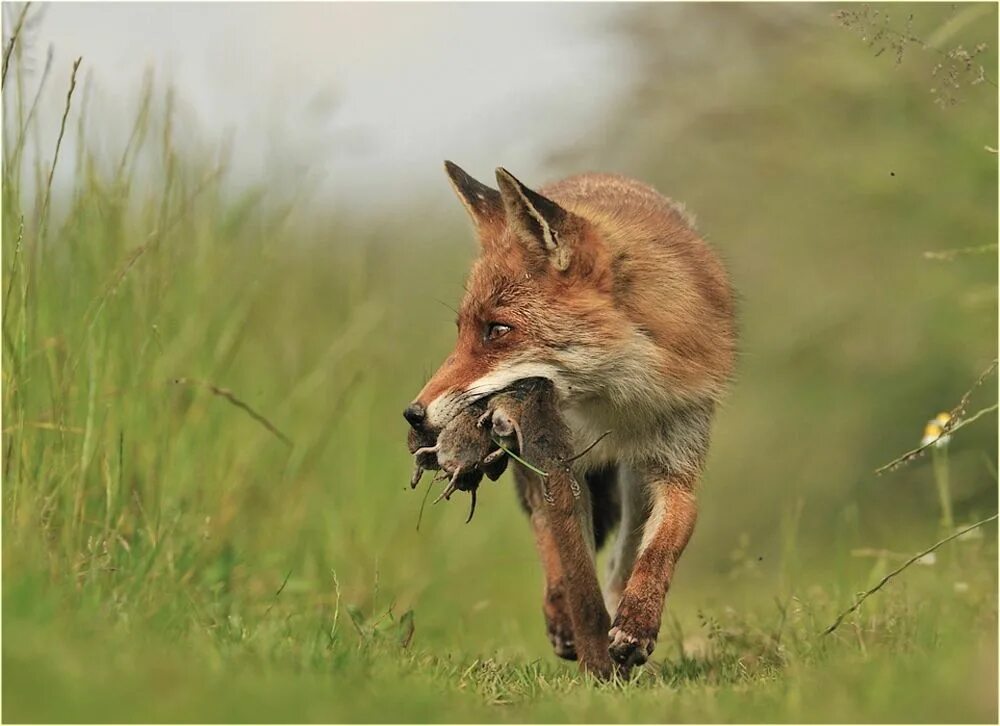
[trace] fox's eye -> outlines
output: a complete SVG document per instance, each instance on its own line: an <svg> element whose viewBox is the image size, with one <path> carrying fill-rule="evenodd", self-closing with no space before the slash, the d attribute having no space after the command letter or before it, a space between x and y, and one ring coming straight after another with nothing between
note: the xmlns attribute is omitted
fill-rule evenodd
<svg viewBox="0 0 1000 726"><path fill-rule="evenodd" d="M512 330L510 326L500 323L491 323L487 325L486 336L486 340L491 341L501 338Z"/></svg>

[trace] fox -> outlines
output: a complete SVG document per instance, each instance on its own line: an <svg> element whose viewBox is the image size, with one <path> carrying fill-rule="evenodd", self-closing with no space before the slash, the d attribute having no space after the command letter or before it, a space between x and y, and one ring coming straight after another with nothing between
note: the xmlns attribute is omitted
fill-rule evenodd
<svg viewBox="0 0 1000 726"><path fill-rule="evenodd" d="M576 479L584 483L580 518L592 568L599 548L614 534L602 595L610 624L606 642L611 659L625 670L644 664L654 652L668 590L697 520L697 492L705 463L714 416L733 375L737 342L735 295L721 259L699 233L684 206L636 179L613 174L583 172L532 190L501 166L495 170L496 189L475 179L451 161L444 162L447 178L472 222L480 251L469 272L457 316L457 339L453 350L405 409L404 417L415 434L430 440L464 410L528 378L550 381L559 413L567 425L574 450L583 452L571 462ZM512 467L521 504L527 512L544 573L543 611L547 635L557 657L577 660L566 573L553 527L532 492L532 472L518 461Z"/></svg>

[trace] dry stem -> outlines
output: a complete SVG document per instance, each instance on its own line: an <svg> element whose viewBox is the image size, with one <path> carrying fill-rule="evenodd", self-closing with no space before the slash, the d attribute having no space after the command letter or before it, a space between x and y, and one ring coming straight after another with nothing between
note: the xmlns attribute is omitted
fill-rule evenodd
<svg viewBox="0 0 1000 726"><path fill-rule="evenodd" d="M867 598L879 590L894 577L925 556L936 550L940 546L965 534L970 531L997 519L999 515L995 514L991 516L954 533L921 552L911 557L899 567L886 575L880 582L860 596L852 606L840 614L832 624L822 632L823 636L831 633L840 625L846 617L858 609Z"/></svg>
<svg viewBox="0 0 1000 726"><path fill-rule="evenodd" d="M283 433L270 421L236 396L231 390L219 387L209 382L180 377L172 381L176 384L190 384L205 387L214 394L227 400L235 406L245 411L248 415L259 423L289 447L294 447L293 441Z"/></svg>
<svg viewBox="0 0 1000 726"><path fill-rule="evenodd" d="M935 439L907 452L875 470L875 474L879 475L897 468L920 456L926 449L935 444L943 437L948 435L971 423L987 413L997 410L997 404L982 409L970 417L963 420L967 405L972 394L996 368L999 360L995 358L988 368L982 372L974 384L965 392L960 401L950 412L950 419L942 428L940 433Z"/></svg>

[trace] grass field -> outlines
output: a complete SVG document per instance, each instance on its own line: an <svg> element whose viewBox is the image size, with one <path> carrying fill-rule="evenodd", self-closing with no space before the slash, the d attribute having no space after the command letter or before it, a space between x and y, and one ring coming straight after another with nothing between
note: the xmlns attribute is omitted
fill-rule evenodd
<svg viewBox="0 0 1000 726"><path fill-rule="evenodd" d="M295 186L264 181L249 192L233 191L224 148L182 146L175 138L170 93L151 85L136 101L135 131L110 151L91 144L83 83L70 96L61 156L29 111L37 77L21 71L16 47L4 88L3 267L3 720L10 721L583 721L996 722L997 714L997 525L944 545L933 560L907 568L828 636L822 630L886 572L942 537L935 468L927 456L880 478L873 470L919 443L924 421L956 404L997 352L996 248L936 262L922 252L996 243L997 206L995 85L962 83L960 104L943 110L927 92L933 61L916 48L897 66L813 6L780 23L778 7L744 9L718 25L720 48L757 42L762 62L718 108L709 66L672 80L657 70L673 61L655 40L657 8L636 9L627 31L645 51L646 82L620 120L626 141L600 152L569 148L551 164L626 170L686 199L726 259L741 294L742 355L739 374L717 423L696 534L678 570L653 661L628 684L591 684L550 653L541 618L541 572L508 479L483 486L476 518L466 526L464 504L428 506L416 530L424 488L411 492L402 408L449 349L463 275L475 252L461 211L436 169L426 196L394 204L391 216L367 217L331 200L319 206ZM954 433L945 458L956 524L974 522L997 511L995 412ZM946 47L995 36L996 7L957 27L944 6L915 11L915 34L952 26ZM996 377L973 391L969 414L996 402ZM697 120L679 127L664 107L700 103ZM73 170L71 190L49 185L55 164ZM69 69L55 69L49 82L69 87Z"/></svg>

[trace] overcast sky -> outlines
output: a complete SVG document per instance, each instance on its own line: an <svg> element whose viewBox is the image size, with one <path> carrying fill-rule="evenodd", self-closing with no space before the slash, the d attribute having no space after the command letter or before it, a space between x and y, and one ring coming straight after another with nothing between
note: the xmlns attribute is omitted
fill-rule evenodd
<svg viewBox="0 0 1000 726"><path fill-rule="evenodd" d="M172 80L202 139L209 140L233 132L237 176L251 182L263 177L268 159L279 158L288 169L300 165L339 193L364 195L385 184L402 194L413 183L440 183L440 160L450 158L486 179L499 163L530 179L543 172L541 159L549 150L598 128L610 104L626 88L633 65L632 56L609 28L619 7L594 3L49 3L26 45L37 82L49 43L54 47L53 73L43 114L56 125L73 57L81 56L95 88L88 111L88 125L110 137L109 148L121 148L135 110L145 69L152 64L158 81ZM12 7L5 3L5 32L9 32Z"/></svg>

